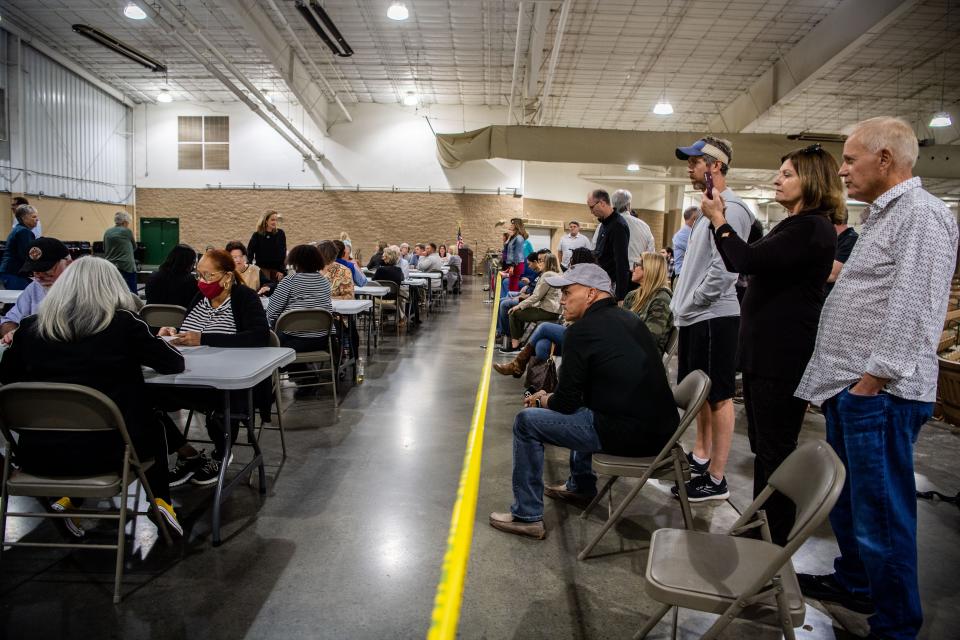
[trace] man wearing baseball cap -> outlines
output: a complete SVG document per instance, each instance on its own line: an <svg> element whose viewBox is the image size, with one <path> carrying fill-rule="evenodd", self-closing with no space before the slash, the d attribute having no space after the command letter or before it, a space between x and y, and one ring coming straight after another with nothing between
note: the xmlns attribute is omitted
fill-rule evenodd
<svg viewBox="0 0 960 640"><path fill-rule="evenodd" d="M4 344L10 344L14 333L23 318L35 314L49 289L72 261L67 248L60 240L50 237L41 237L33 241L28 247L27 260L22 267L21 274L33 276L33 280L23 291L17 299L16 303L0 320L0 340Z"/></svg>
<svg viewBox="0 0 960 640"><path fill-rule="evenodd" d="M727 271L714 242L710 221L698 213L690 233L681 273L676 283L671 306L679 333L678 356L678 381L699 368L711 378L711 389L706 403L697 418L697 434L694 449L688 455L693 477L686 487L689 501L722 500L729 497L724 471L731 445L735 418L732 400L734 396L740 310L735 287L738 275ZM727 140L706 136L687 147L677 147L675 157L688 162L688 175L694 187L701 191L707 191L708 176L714 187L714 197L721 194L726 204L726 219L741 238L746 241L754 219L752 213L734 192L726 186L725 178L732 158L732 146Z"/></svg>
<svg viewBox="0 0 960 640"><path fill-rule="evenodd" d="M604 269L595 264L580 263L561 275L545 278L548 285L562 288L561 302L566 320L573 322L564 335L564 357L557 388L551 395L541 390L524 400L525 407L514 421L513 478L514 501L509 512L490 514L490 526L506 532L542 540L547 535L543 523L543 495L584 504L596 495L596 477L591 468L591 453L600 452L625 456L656 456L674 432L680 420L657 346L644 323L636 315L618 307L611 281ZM570 448L570 475L566 482L543 488L543 443Z"/></svg>

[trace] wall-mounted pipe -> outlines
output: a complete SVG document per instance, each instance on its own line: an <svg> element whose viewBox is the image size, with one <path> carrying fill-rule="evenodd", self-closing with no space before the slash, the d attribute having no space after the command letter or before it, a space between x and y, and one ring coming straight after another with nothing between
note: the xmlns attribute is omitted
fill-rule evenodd
<svg viewBox="0 0 960 640"><path fill-rule="evenodd" d="M540 105L540 112L538 117L537 126L542 125L545 115L550 91L552 86L566 24L573 0L564 0L561 11L555 36L554 44Z"/></svg>
<svg viewBox="0 0 960 640"><path fill-rule="evenodd" d="M524 7L524 2L520 1L518 5L518 19L515 43L515 47L510 91L508 103L508 110L505 124L508 126L512 125L513 107L513 101L515 89L517 73L519 62L519 51L522 19Z"/></svg>

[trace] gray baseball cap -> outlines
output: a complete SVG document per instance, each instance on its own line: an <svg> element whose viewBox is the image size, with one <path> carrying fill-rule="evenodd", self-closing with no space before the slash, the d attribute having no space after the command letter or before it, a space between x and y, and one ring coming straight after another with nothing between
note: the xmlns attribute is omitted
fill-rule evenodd
<svg viewBox="0 0 960 640"><path fill-rule="evenodd" d="M604 269L598 265L590 263L582 263L573 266L561 275L545 278L546 283L552 287L562 287L574 284L578 284L592 288L614 295L612 284L608 275Z"/></svg>

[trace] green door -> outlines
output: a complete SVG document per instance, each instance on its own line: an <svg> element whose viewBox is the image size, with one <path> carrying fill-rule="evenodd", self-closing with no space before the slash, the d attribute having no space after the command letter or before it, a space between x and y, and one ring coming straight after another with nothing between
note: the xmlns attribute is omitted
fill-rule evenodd
<svg viewBox="0 0 960 640"><path fill-rule="evenodd" d="M146 248L143 262L147 265L158 265L163 262L169 252L179 241L179 220L175 218L140 218L140 242L144 244Z"/></svg>

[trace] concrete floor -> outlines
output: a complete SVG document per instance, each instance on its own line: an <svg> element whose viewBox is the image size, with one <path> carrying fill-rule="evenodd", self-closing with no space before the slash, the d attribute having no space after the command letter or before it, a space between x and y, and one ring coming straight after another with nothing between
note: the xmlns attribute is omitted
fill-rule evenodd
<svg viewBox="0 0 960 640"><path fill-rule="evenodd" d="M352 390L336 412L330 399L285 401L288 456L282 464L277 433L264 434L270 490L263 501L254 489L238 488L225 508L224 546L209 545L209 490L189 486L175 492L175 502L188 536L170 549L157 542L154 527L144 520L138 525L135 553L129 556L122 605L111 604L112 556L109 552L66 552L19 548L5 551L0 569L0 638L423 638L428 625L481 365L489 311L476 280L462 298L407 337L390 337L368 363L365 384ZM583 524L576 509L547 501L548 540L539 542L502 534L487 525L488 513L510 505L511 424L519 404L519 382L496 375L490 396L478 511L460 628L463 638L628 638L655 608L643 594L644 542L655 527L680 525L679 510L658 482L641 492L625 519L602 541L593 560L576 562L576 551L599 525L599 516ZM919 502L921 587L926 617L922 638L954 638L960 623L957 570L960 566L960 510L951 504ZM922 431L917 450L918 486L953 494L960 486L958 431L934 422ZM694 508L698 526L718 530L731 523L751 499L750 464L740 408L729 477L733 496L728 504ZM800 638L851 638L867 629L863 617L841 610L829 611L808 606L807 626L797 632ZM799 571L828 572L835 550L828 525L803 548L795 564ZM37 541L60 539L56 529L45 523L33 528L10 524L9 535ZM711 624L711 617L683 611L680 617L680 637L695 637ZM739 622L725 637L774 639L777 631ZM547 480L566 477L566 452L548 448ZM804 438L823 437L822 417L810 413ZM664 637L670 630L666 621L650 637ZM846 632L826 614L830 612L855 634Z"/></svg>

